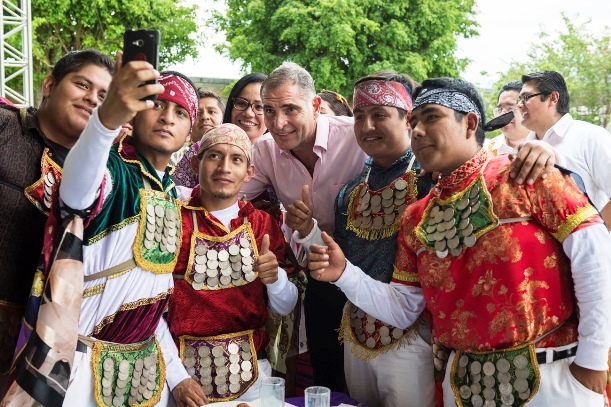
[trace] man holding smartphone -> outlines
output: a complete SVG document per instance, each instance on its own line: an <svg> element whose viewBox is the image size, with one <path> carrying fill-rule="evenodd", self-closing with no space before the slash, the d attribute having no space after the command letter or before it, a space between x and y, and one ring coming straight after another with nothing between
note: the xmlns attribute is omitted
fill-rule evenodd
<svg viewBox="0 0 611 407"><path fill-rule="evenodd" d="M76 352L69 385L63 404L73 406L169 405L169 389L178 392L189 389L193 406L205 405L206 399L200 386L189 377L183 367L162 315L173 290L172 273L180 250L181 222L173 183L170 178L168 165L171 155L183 145L193 125L197 110L197 92L189 79L176 72L159 73L146 61L133 61L122 67L119 55L117 69L104 104L95 110L79 141L67 157L60 193L64 211L87 212L83 239L84 289L78 330L80 346ZM125 137L117 144L112 144L123 123L132 121L133 137ZM157 95L157 100L143 100L149 95ZM159 84L142 84L158 78Z"/></svg>

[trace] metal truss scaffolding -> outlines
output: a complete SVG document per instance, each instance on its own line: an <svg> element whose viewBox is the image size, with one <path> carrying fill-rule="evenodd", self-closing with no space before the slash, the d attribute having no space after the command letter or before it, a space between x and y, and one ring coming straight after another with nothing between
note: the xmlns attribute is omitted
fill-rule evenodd
<svg viewBox="0 0 611 407"><path fill-rule="evenodd" d="M5 97L20 106L29 106L33 104L33 87L31 25L31 5L30 0L0 0L2 3L0 25L0 96Z"/></svg>

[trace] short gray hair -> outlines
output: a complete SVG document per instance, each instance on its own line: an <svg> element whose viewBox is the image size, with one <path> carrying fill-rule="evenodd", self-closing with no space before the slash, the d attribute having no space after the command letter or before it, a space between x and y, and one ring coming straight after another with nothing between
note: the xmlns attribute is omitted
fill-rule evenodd
<svg viewBox="0 0 611 407"><path fill-rule="evenodd" d="M286 83L296 84L300 88L302 99L309 103L313 100L316 95L315 84L313 79L309 72L299 65L292 62L286 61L277 68L262 82L261 89L261 94L262 96L267 89L273 89L285 84Z"/></svg>

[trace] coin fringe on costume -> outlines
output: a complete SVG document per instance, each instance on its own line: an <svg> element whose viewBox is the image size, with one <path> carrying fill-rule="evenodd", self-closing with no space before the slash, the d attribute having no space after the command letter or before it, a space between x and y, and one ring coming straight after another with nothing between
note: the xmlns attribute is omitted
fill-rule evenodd
<svg viewBox="0 0 611 407"><path fill-rule="evenodd" d="M380 355L384 354L391 350L411 345L414 340L419 336L418 331L418 324L425 324L425 322L420 318L409 327L402 331L402 336L396 340L391 334L392 342L379 348L368 348L365 344L360 342L355 334L351 324L351 311L354 306L349 300L345 307L340 326L338 336L340 343L348 342L352 344L351 349L351 353L360 360L364 361L368 361L373 359Z"/></svg>
<svg viewBox="0 0 611 407"><path fill-rule="evenodd" d="M147 357L153 353L157 353L157 360L158 366L156 369L157 376L155 380L157 391L153 393L152 397L148 400L130 405L136 407L150 407L156 405L159 401L166 382L166 366L162 351L156 337L153 337L153 340L149 339L139 343L131 344L110 344L99 341L93 342L91 364L94 375L94 397L99 407L118 407L113 404L108 404L103 400L101 387L102 381L102 377L100 370L104 371L101 364L102 352L142 352L150 349L154 349ZM132 381L130 379L125 387L124 398L121 406L129 405L127 396L133 387ZM130 363L128 371L132 370L132 374L128 374L128 378L132 378L133 372ZM111 359L114 360L111 356L106 356L105 360ZM110 383L114 382L114 373Z"/></svg>
<svg viewBox="0 0 611 407"><path fill-rule="evenodd" d="M540 373L534 343L530 342L505 349L494 350L489 352L469 352L457 351L451 367L450 380L457 407L480 407L492 404L487 401L494 401L494 405L511 405L517 407L522 407L529 403L538 391L540 383ZM516 372L515 359L520 356L524 359L526 364L523 368L531 367L533 376L531 390L530 383L525 392L520 392L511 385L505 387L501 390L500 380L495 380L493 386L487 386L483 389L479 386L480 392L473 394L470 381L480 384L482 371L487 377L495 377L491 375L487 375L484 369L486 362L496 359L497 363L501 359L507 360L512 359L513 363L509 364L507 375L510 381L512 376L516 376ZM477 372L467 372L466 368L469 363L473 364L479 362L479 368ZM487 397L487 389L492 389L494 394L488 394L492 398L484 400L480 393ZM460 387L457 378L466 377L466 382L461 380ZM503 397L507 398L511 403L503 403ZM473 402L472 396L478 396L477 401ZM507 356L515 352L519 353L511 357ZM476 375L478 380L469 380ZM531 363L527 364L529 357ZM528 358L523 355L528 353ZM459 367L459 363L465 365ZM500 391L494 391L495 387ZM491 359L485 362L484 359Z"/></svg>
<svg viewBox="0 0 611 407"><path fill-rule="evenodd" d="M51 199L53 195L59 187L59 183L62 175L62 169L58 164L53 161L49 155L50 148L44 148L41 160L41 177L33 184L25 188L24 192L27 199L47 217L49 214L52 203ZM41 199L38 199L37 194L37 189L41 188Z"/></svg>
<svg viewBox="0 0 611 407"><path fill-rule="evenodd" d="M145 243L147 227L147 205L155 203L154 207L163 207L164 212L169 209L173 212L175 217L174 221L176 230L176 235L178 239L181 234L182 220L180 208L180 201L171 197L167 193L148 189L140 189L140 217L137 234L133 246L134 258L138 266L148 271L158 274L173 273L180 251L181 242L177 241L174 253L168 252L167 258L160 258L165 252L160 250L160 244L155 241L150 249L145 248ZM161 218L162 223L165 218Z"/></svg>
<svg viewBox="0 0 611 407"><path fill-rule="evenodd" d="M235 400L244 394L256 381L258 377L258 372L257 353L254 344L253 329L234 333L204 337L200 337L185 335L179 336L179 355L183 365L185 360L185 349L187 345L193 348L192 344L201 341L211 345L215 345L214 341L221 341L215 346L229 346L236 343L234 342L227 343L226 341L234 338L238 338L242 336L248 336L248 344L250 348L252 377L248 380L239 379L242 386L238 392L226 397L218 397L207 396L209 402L219 402ZM230 366L229 358L223 366ZM222 366L216 366L215 371L219 368ZM218 385L215 381L214 383L218 389ZM195 378L193 379L201 383L200 381ZM247 343L242 341L242 344Z"/></svg>
<svg viewBox="0 0 611 407"><path fill-rule="evenodd" d="M352 190L348 204L347 217L347 224L346 228L354 233L357 237L369 240L378 240L388 238L394 236L399 230L401 217L407 206L415 201L417 197L417 188L416 183L417 177L415 171L409 170L407 173L406 188L407 192L401 205L390 204L393 209L394 218L393 222L387 225L385 221L377 229L372 223L369 227L365 227L355 219L355 202L360 192L368 189L364 182ZM385 216L390 216L384 212L385 208L383 204L377 213L376 217L384 220ZM403 178L403 176L393 181L389 186L382 187L382 190L389 189L391 185Z"/></svg>

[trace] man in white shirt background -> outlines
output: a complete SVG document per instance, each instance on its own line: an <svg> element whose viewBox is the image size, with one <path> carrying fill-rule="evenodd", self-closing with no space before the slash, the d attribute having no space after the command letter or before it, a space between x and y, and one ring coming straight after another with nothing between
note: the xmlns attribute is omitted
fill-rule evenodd
<svg viewBox="0 0 611 407"><path fill-rule="evenodd" d="M491 156L495 156L503 154L509 154L518 145L523 142L528 135L530 130L525 127L521 124L522 118L520 110L516 108L518 97L523 84L519 81L511 81L502 86L499 92L497 102L497 107L493 110L494 118L512 111L514 114L514 118L511 122L501 129L502 133L490 140L486 147Z"/></svg>
<svg viewBox="0 0 611 407"><path fill-rule="evenodd" d="M517 105L522 115L522 125L531 130L526 140L542 140L551 144L564 158L568 169L576 173L583 179L588 196L601 215L607 226L611 226L611 167L608 163L611 159L611 134L603 128L583 121L573 119L569 112L569 94L563 76L553 71L543 71L522 76L523 86L518 99Z"/></svg>

